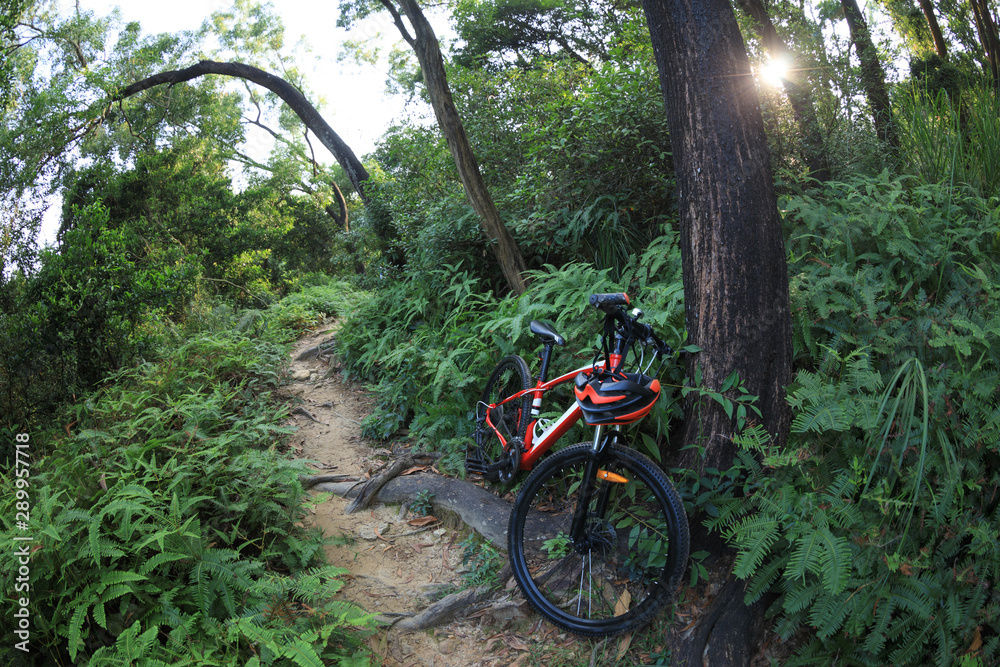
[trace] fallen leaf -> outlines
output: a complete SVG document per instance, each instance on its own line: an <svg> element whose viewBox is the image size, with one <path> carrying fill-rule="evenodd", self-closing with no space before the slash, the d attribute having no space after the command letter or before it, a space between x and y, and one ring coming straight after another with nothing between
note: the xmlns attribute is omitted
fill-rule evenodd
<svg viewBox="0 0 1000 667"><path fill-rule="evenodd" d="M619 641L619 644L616 658L617 662L621 662L626 653L627 653L631 643L632 637L631 631L630 633L623 635Z"/></svg>
<svg viewBox="0 0 1000 667"><path fill-rule="evenodd" d="M374 533L378 539L388 542L388 540L382 536L377 526L374 529Z"/></svg>
<svg viewBox="0 0 1000 667"><path fill-rule="evenodd" d="M410 525L419 527L428 525L437 522L438 520L436 517L429 515L428 516L418 517L409 520L408 523Z"/></svg>
<svg viewBox="0 0 1000 667"><path fill-rule="evenodd" d="M511 662L510 667L522 667L526 661L530 659L530 654L526 653L522 653L512 664Z"/></svg>
<svg viewBox="0 0 1000 667"><path fill-rule="evenodd" d="M503 637L503 641L510 647L516 650L525 651L529 651L530 647L520 638L514 635L509 635L505 634Z"/></svg>
<svg viewBox="0 0 1000 667"><path fill-rule="evenodd" d="M418 465L407 469L400 473L400 476L403 476L427 470L431 467L428 465Z"/></svg>
<svg viewBox="0 0 1000 667"><path fill-rule="evenodd" d="M983 643L981 635L980 627L978 625L975 629L972 643L966 653L970 654L974 652L979 650Z"/></svg>
<svg viewBox="0 0 1000 667"><path fill-rule="evenodd" d="M616 603L614 612L615 616L619 616L628 612L631 601L631 596L627 588L624 588Z"/></svg>

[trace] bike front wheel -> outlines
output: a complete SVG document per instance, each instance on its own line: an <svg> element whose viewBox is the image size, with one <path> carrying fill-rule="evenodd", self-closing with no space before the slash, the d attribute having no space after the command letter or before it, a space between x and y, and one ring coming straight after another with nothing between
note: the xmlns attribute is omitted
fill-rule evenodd
<svg viewBox="0 0 1000 667"><path fill-rule="evenodd" d="M689 529L680 496L661 470L650 459L627 447L611 445L599 456L589 498L581 497L583 476L591 453L591 443L582 443L563 449L542 462L528 478L516 500L509 522L508 539L509 555L514 575L523 593L535 609L555 625L583 636L613 635L646 625L670 601L683 576L689 549ZM583 536L575 540L571 537L574 512L580 502L587 508Z"/></svg>

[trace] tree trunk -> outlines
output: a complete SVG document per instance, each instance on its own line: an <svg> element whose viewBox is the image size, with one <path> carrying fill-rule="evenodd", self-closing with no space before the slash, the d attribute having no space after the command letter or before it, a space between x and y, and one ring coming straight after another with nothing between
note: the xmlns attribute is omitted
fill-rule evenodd
<svg viewBox="0 0 1000 667"><path fill-rule="evenodd" d="M899 150L899 141L892 115L890 99L885 81L885 74L869 30L856 0L841 0L841 5L848 24L852 43L855 47L861 66L862 84L866 92L877 135L880 141L887 145L892 155L897 155Z"/></svg>
<svg viewBox="0 0 1000 667"><path fill-rule="evenodd" d="M931 0L918 0L927 21L929 29L931 33L937 54L942 60L947 60L947 47L942 34L940 26L937 20L935 11Z"/></svg>
<svg viewBox="0 0 1000 667"><path fill-rule="evenodd" d="M389 10L402 36L414 50L420 64L435 115L453 157L468 200L478 215L485 232L496 241L495 254L502 272L511 290L521 295L527 287L524 276L527 266L513 237L502 221L482 176L450 91L437 38L415 0L397 0L415 32L411 36L391 0L382 0L383 5Z"/></svg>
<svg viewBox="0 0 1000 667"><path fill-rule="evenodd" d="M989 4L984 0L970 0L970 4L973 10L977 29L986 58L994 89L1000 91L1000 38L997 27L989 8Z"/></svg>
<svg viewBox="0 0 1000 667"><path fill-rule="evenodd" d="M132 84L115 94L111 101L120 101L146 90L164 84L171 86L210 74L215 74L239 78L258 84L279 96L298 116L332 154L344 170L365 205L369 204L369 195L366 185L369 175L361 162L301 92L285 80L252 66L240 63L203 60L197 64L182 70L162 72Z"/></svg>
<svg viewBox="0 0 1000 667"><path fill-rule="evenodd" d="M786 440L791 419L784 388L791 380L792 347L787 268L781 227L763 122L748 61L733 9L727 0L643 0L657 62L671 138L678 195L686 320L689 341L703 350L687 359L689 377L700 367L704 387L718 391L732 371L738 371L748 390L759 397L762 424L779 445ZM690 633L677 664L746 665L754 651L748 649L763 621L763 604L748 607L719 595L717 613L706 614L706 625ZM698 398L693 392L685 406L684 444L698 446L682 451L678 463L702 470L709 467L729 469L735 450L733 421L716 402ZM739 590L740 584L731 576L726 591Z"/></svg>
<svg viewBox="0 0 1000 667"><path fill-rule="evenodd" d="M799 81L794 67L787 76L782 77L782 82L802 137L804 159L810 171L810 176L821 182L830 180L830 174L824 150L824 141L812 97L807 85ZM801 57L792 54L785 43L778 35L764 5L762 0L738 0L741 9L753 19L756 30L772 59L787 59L792 62L801 62Z"/></svg>

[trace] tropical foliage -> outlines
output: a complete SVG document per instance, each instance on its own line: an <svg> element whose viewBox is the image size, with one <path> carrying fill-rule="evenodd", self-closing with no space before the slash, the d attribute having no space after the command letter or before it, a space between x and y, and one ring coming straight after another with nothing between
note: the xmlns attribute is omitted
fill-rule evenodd
<svg viewBox="0 0 1000 667"><path fill-rule="evenodd" d="M996 456L1000 435L1000 320L989 304L997 296L1000 259L1000 223L996 208L981 198L911 178L882 175L830 185L817 196L787 201L797 346L802 367L788 397L795 412L791 445L784 452L763 447L763 465L749 468L744 496L722 504L722 514L712 521L739 549L736 572L750 579L748 601L777 590L778 632L788 639L804 624L815 629L814 639L800 655L797 665L832 661L837 656L857 664L950 664L964 652L992 663L1000 646L996 627L1000 601L993 587L1000 559L996 549L998 533Z"/></svg>
<svg viewBox="0 0 1000 667"><path fill-rule="evenodd" d="M281 75L309 97L311 93L274 8L240 0L191 33L153 36L134 23L29 1L9 3L0 17L0 213L0 476L10 483L13 434L32 433L33 617L39 637L39 664L123 664L141 654L152 664L353 664L369 619L357 609L331 601L343 573L322 565L320 537L303 528L302 464L287 457L283 409L275 399L289 339L324 316L338 316L337 356L349 374L368 383L379 405L363 426L370 439L401 438L444 454L441 469L460 475L471 412L493 364L511 352L532 360L539 346L527 329L531 319L549 319L570 344L553 359L558 368L579 367L594 358L598 318L585 304L591 291L627 290L674 347L698 355L687 343L673 158L648 28L638 2L543 0L456 0L441 7L455 34L444 50L451 89L488 187L531 270L528 292L512 297L465 196L447 146L429 117L421 75L407 49L394 49L386 64L394 92L410 96L410 113L384 133L365 162L371 174L366 202L350 190L343 169L318 164L298 120L271 95L209 76L111 104L107 100L135 80L205 58L243 61ZM988 2L872 2L867 17L882 54L910 64L888 81L899 149L880 144L840 2L779 2L765 5L772 30L798 62L788 77L810 101L822 144L812 147L789 87L767 87L763 71L773 53L751 2L736 3L757 82L785 224L797 375L787 394L794 416L788 445L779 449L754 421L753 401L739 381L754 369L736 369L723 386L709 388L671 363L660 374L666 389L654 415L628 436L668 469L677 452L685 396L716 399L742 427L740 456L728 470L672 471L694 519L719 532L737 550L736 573L748 581L747 600L768 599L779 635L795 644L793 664L991 664L1000 660L1000 513L1000 315L1000 117L997 51ZM35 242L47 196L62 195L59 236L48 249ZM344 0L341 20L348 24L381 9L382 2ZM243 151L251 126L275 142L266 158ZM3 549L12 547L12 495L0 501ZM809 150L819 150L830 177L819 183L806 167ZM356 62L379 56L355 40ZM469 559L486 581L492 559ZM699 560L691 581L709 574Z"/></svg>

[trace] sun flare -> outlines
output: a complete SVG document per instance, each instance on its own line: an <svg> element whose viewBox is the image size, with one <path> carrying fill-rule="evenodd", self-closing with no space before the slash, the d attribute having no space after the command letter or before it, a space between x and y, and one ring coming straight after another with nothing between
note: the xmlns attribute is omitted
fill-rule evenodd
<svg viewBox="0 0 1000 667"><path fill-rule="evenodd" d="M769 59L760 69L760 75L763 81L769 85L775 87L781 87L783 84L783 79L786 79L791 69L791 61L784 57Z"/></svg>

